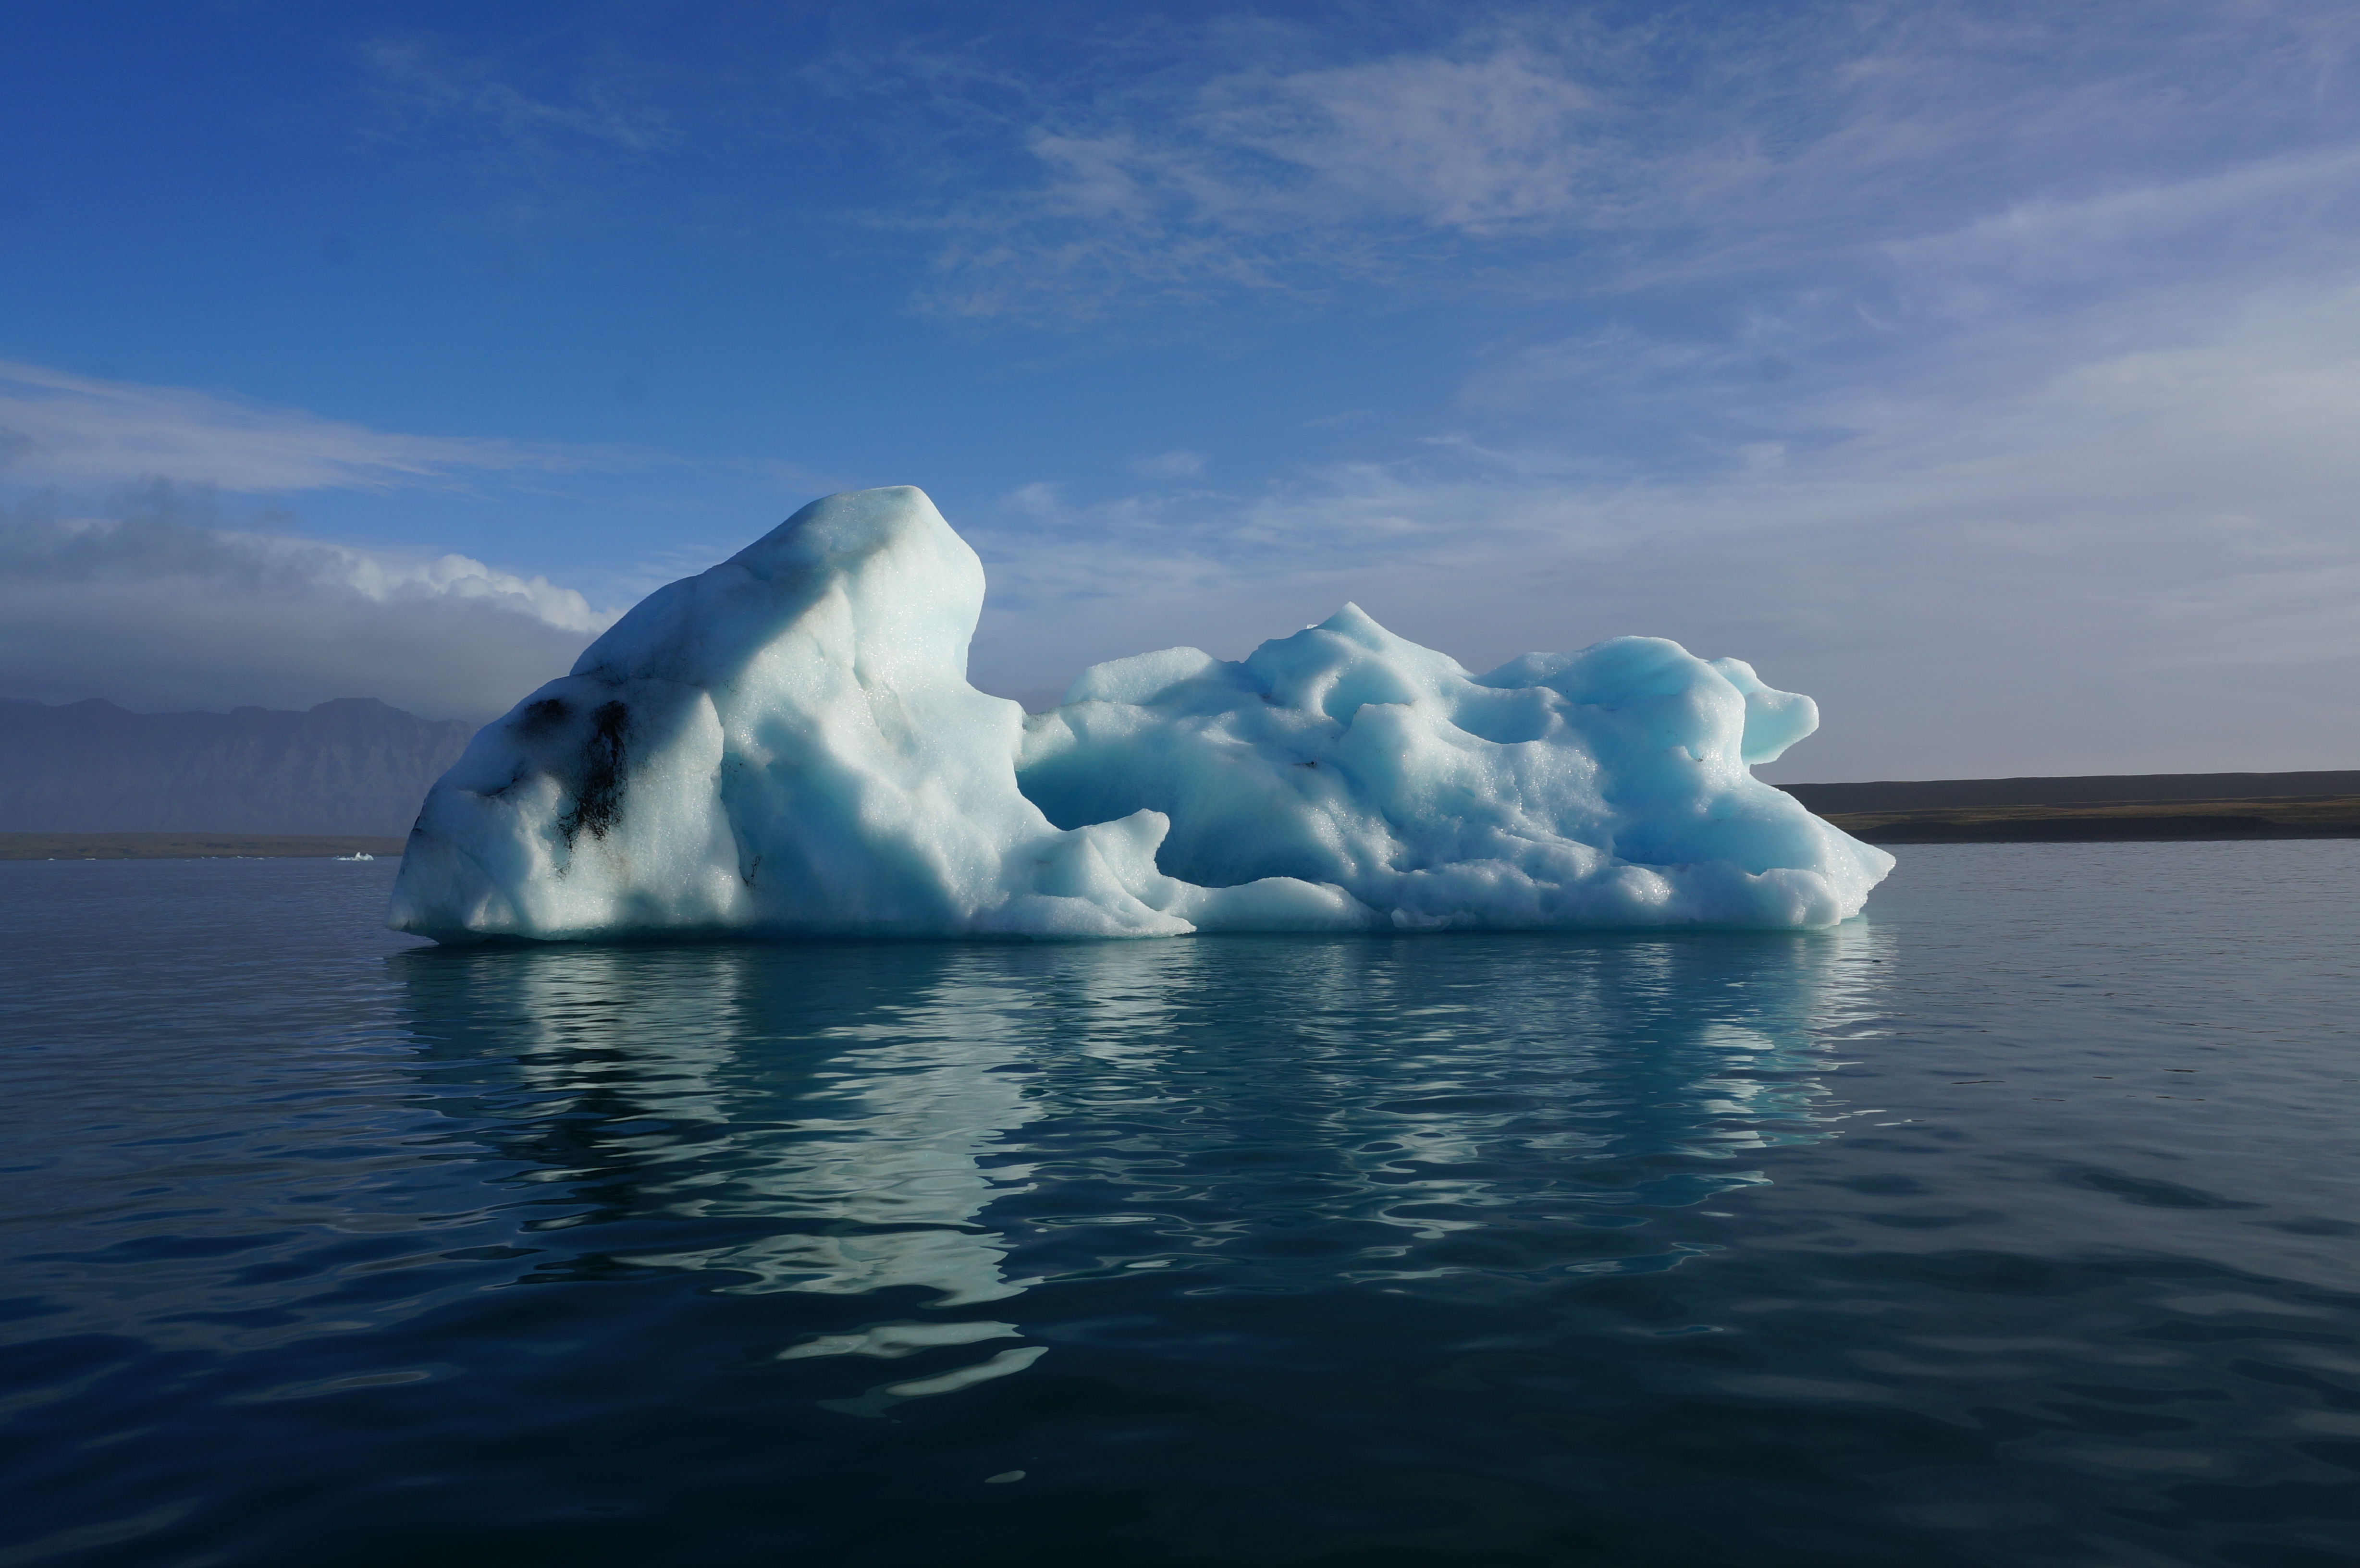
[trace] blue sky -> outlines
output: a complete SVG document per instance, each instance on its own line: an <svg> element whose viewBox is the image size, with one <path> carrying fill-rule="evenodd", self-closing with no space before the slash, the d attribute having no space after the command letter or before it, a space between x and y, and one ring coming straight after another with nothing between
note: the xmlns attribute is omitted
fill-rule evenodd
<svg viewBox="0 0 2360 1568"><path fill-rule="evenodd" d="M726 556L816 494L880 483L920 484L985 556L993 595L973 659L978 684L1042 705L1089 661L1185 641L1230 658L1349 601L1473 667L1629 631L1668 636L1820 699L1825 728L1770 774L1785 779L2360 766L2360 12L2346 4L1298 5L33 5L0 27L0 694L177 709L377 694L422 713L483 717L508 706L647 588Z"/></svg>

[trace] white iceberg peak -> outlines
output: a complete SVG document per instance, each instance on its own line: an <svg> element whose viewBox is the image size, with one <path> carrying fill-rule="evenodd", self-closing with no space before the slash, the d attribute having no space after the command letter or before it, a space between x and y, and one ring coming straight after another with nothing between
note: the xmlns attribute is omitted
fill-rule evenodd
<svg viewBox="0 0 2360 1568"><path fill-rule="evenodd" d="M1618 638L1570 655L1528 655L1482 677L1386 631L1355 605L1232 664L1185 648L1100 664L1079 676L1062 708L1032 718L967 683L967 654L985 592L980 562L919 490L901 486L825 497L721 565L654 593L590 647L574 669L484 731L430 795L406 850L388 923L443 941L692 933L1147 936L1195 931L1693 924L1817 927L1854 914L1891 858L1839 833L1747 772L1816 725L1810 700L1768 689L1740 661L1705 662L1660 639Z"/></svg>

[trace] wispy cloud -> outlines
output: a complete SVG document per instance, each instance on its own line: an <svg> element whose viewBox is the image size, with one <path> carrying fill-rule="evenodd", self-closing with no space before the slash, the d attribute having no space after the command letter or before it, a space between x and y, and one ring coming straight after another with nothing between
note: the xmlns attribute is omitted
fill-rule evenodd
<svg viewBox="0 0 2360 1568"><path fill-rule="evenodd" d="M1043 83L1003 111L1007 146L1031 161L1032 180L990 179L933 221L945 237L928 303L949 313L1072 323L1136 306L1277 290L1317 299L1345 283L1564 296L1822 264L1984 220L2022 224L2052 201L2095 220L2089 198L2208 170L2259 168L2319 147L2360 145L2346 65L2360 23L2346 6L2168 0L2151 5L1917 7L1804 5L1743 13L1666 7L1617 26L1540 7L1486 7L1459 30L1404 48L1398 16L1362 45L1237 29L1227 51L1215 27L1188 63L1085 94ZM879 91L897 90L892 69L873 65Z"/></svg>
<svg viewBox="0 0 2360 1568"><path fill-rule="evenodd" d="M411 120L460 127L513 146L538 147L553 138L568 138L640 153L673 145L679 134L666 107L644 88L649 71L610 54L572 71L552 92L539 95L521 87L495 59L463 52L430 34L388 34L366 40L359 51L362 66L382 105Z"/></svg>
<svg viewBox="0 0 2360 1568"><path fill-rule="evenodd" d="M145 475L249 494L452 484L467 474L635 466L655 460L655 454L617 450L388 432L221 393L98 379L22 363L0 362L0 480L20 484L113 486Z"/></svg>
<svg viewBox="0 0 2360 1568"><path fill-rule="evenodd" d="M366 38L354 49L350 125L366 146L432 183L466 190L467 225L486 228L502 246L537 244L557 229L598 231L645 219L638 197L693 142L690 128L711 101L711 82L585 15L533 33L532 47L486 52L433 31L388 31Z"/></svg>
<svg viewBox="0 0 2360 1568"><path fill-rule="evenodd" d="M1202 474L1207 464L1201 453L1185 450L1175 450L1151 457L1137 460L1130 464L1131 472L1144 478L1170 480L1194 477Z"/></svg>
<svg viewBox="0 0 2360 1568"><path fill-rule="evenodd" d="M1390 213L1437 228L1488 234L1521 225L1611 221L1630 201L1617 187L1633 162L1627 149L1612 146L1613 107L1597 87L1576 77L1568 61L1521 42L1504 42L1474 58L1410 56L1264 78L1244 75L1214 83L1207 94L1205 126L1214 140L1262 152L1324 200L1335 215Z"/></svg>

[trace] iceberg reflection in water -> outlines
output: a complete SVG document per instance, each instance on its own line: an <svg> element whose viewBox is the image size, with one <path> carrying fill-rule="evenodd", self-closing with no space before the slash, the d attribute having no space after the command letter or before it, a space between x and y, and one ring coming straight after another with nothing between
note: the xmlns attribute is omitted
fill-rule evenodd
<svg viewBox="0 0 2360 1568"><path fill-rule="evenodd" d="M847 1356L893 1361L886 1381L820 1402L858 1415L1027 1369L1055 1342L1058 1312L1041 1290L1157 1271L1160 1296L1195 1301L1235 1293L1496 1290L1556 1275L1663 1269L1713 1244L1658 1235L1646 1217L1764 1180L1746 1157L1774 1145L1821 1138L1847 1116L1818 1076L1872 1015L1880 936L1859 923L1819 934L1254 939L1046 948L878 943L417 951L397 959L408 1020L434 1076L475 1078L501 1109L488 1125L470 1097L466 1118L519 1162L540 1277L593 1269L694 1271L715 1294L820 1296L838 1304L798 1309L781 1362Z"/></svg>
<svg viewBox="0 0 2360 1568"><path fill-rule="evenodd" d="M2360 1192L2348 1161L2357 844L1934 847L1916 852L1871 919L1824 931L1213 937L1150 943L411 948L375 928L392 866L285 862L0 863L0 1140L16 1200L0 1214L0 1563L125 1568L168 1563L705 1564L1499 1563L1536 1568L2079 1568L2092 1563L2307 1567L2348 1557L2360 1328Z"/></svg>

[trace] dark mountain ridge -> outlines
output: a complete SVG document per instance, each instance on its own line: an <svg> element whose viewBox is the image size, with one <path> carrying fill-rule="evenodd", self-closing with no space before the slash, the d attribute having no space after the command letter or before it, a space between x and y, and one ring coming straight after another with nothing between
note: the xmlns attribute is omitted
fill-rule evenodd
<svg viewBox="0 0 2360 1568"><path fill-rule="evenodd" d="M0 833L200 833L406 835L429 787L457 758L475 731L464 722L426 720L371 698L331 700L302 713L244 707L226 713L137 713L98 699L60 705L0 699Z"/></svg>

